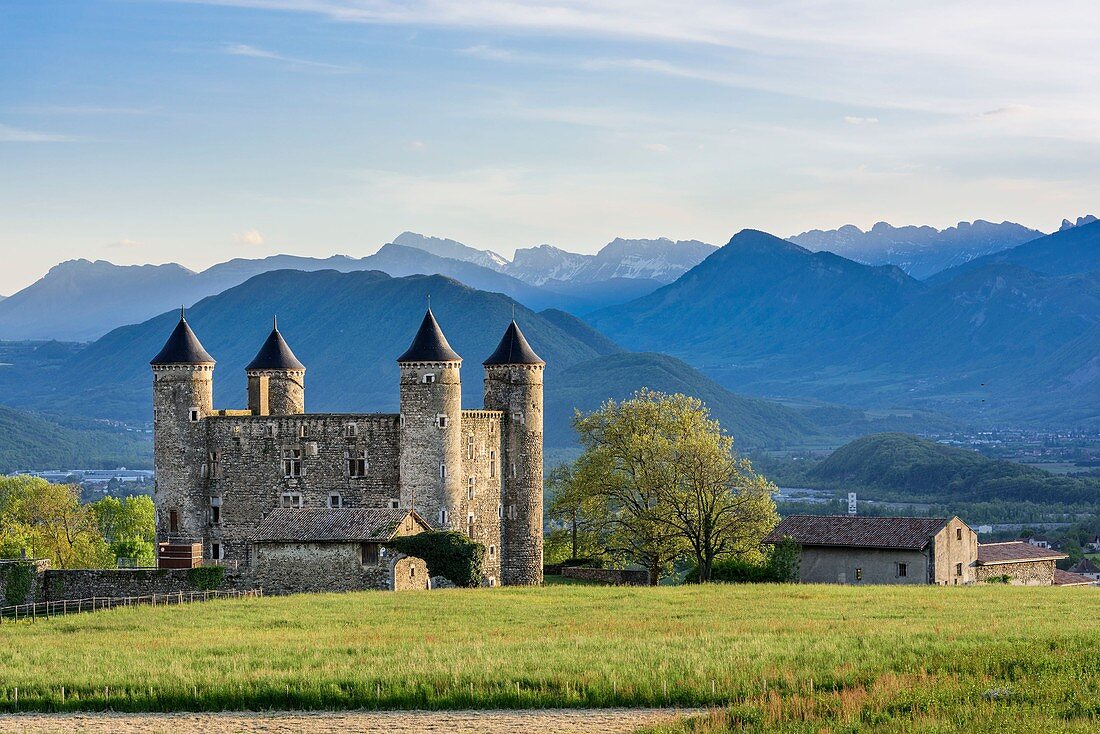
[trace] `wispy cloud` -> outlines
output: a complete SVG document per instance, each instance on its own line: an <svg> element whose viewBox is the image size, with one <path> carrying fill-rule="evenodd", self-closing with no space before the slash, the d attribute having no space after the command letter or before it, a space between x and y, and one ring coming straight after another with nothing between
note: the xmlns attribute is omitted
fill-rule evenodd
<svg viewBox="0 0 1100 734"><path fill-rule="evenodd" d="M131 239L125 238L105 245L107 248L112 249L131 250L144 248L147 243Z"/></svg>
<svg viewBox="0 0 1100 734"><path fill-rule="evenodd" d="M280 62L290 66L345 73L355 71L353 67L321 62L288 56L247 44L236 43L225 45L224 52L229 55L269 60Z"/></svg>
<svg viewBox="0 0 1100 734"><path fill-rule="evenodd" d="M234 235L234 240L238 245L259 246L265 243L265 237L256 229L250 229Z"/></svg>
<svg viewBox="0 0 1100 734"><path fill-rule="evenodd" d="M879 118L874 117L846 116L843 118L845 123L853 125L873 125L879 123Z"/></svg>
<svg viewBox="0 0 1100 734"><path fill-rule="evenodd" d="M68 135L42 132L38 131L22 129L2 124L0 124L0 142L13 142L34 143L57 142L74 142L78 138Z"/></svg>

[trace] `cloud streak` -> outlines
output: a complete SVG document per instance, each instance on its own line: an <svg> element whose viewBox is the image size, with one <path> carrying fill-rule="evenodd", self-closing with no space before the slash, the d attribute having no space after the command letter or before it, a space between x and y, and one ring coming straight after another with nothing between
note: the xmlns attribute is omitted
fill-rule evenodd
<svg viewBox="0 0 1100 734"><path fill-rule="evenodd" d="M224 53L228 55L275 61L283 63L293 67L299 67L343 73L351 72L355 70L351 67L304 59L288 56L243 43L225 44Z"/></svg>
<svg viewBox="0 0 1100 734"><path fill-rule="evenodd" d="M11 143L37 143L60 142L75 142L77 138L67 135L28 130L0 124L0 143L6 142Z"/></svg>

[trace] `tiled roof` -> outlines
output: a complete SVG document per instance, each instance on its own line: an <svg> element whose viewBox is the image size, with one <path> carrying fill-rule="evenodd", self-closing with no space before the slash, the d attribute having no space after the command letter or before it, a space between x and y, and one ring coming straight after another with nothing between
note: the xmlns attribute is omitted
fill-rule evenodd
<svg viewBox="0 0 1100 734"><path fill-rule="evenodd" d="M298 360L280 333L276 324L264 344L251 362L246 366L246 370L304 370L305 366Z"/></svg>
<svg viewBox="0 0 1100 734"><path fill-rule="evenodd" d="M150 361L151 365L165 365L184 364L189 365L214 364L215 360L203 347L187 322L181 309L180 320L159 353Z"/></svg>
<svg viewBox="0 0 1100 734"><path fill-rule="evenodd" d="M948 522L946 518L878 517L848 516L815 516L793 515L786 518L764 539L764 543L776 543L789 536L800 545L908 549L920 550L927 546L930 541Z"/></svg>
<svg viewBox="0 0 1100 734"><path fill-rule="evenodd" d="M989 565L1018 562L1044 560L1057 560L1067 558L1067 555L1054 550L1041 548L1019 541L996 543L978 544L978 565Z"/></svg>
<svg viewBox="0 0 1100 734"><path fill-rule="evenodd" d="M514 319L507 329L505 334L493 354L488 357L482 364L487 366L498 365L516 365L531 364L536 365L545 363L532 349Z"/></svg>
<svg viewBox="0 0 1100 734"><path fill-rule="evenodd" d="M1095 563L1092 559L1086 557L1070 568L1070 572L1077 573L1100 573L1100 564Z"/></svg>
<svg viewBox="0 0 1100 734"><path fill-rule="evenodd" d="M401 524L410 513L407 509L373 508L346 508L340 509L318 508L276 508L270 512L257 529L253 537L254 542L381 542L391 539ZM414 519L424 527L424 522L414 515Z"/></svg>
<svg viewBox="0 0 1100 734"><path fill-rule="evenodd" d="M429 308L409 348L398 358L397 362L442 362L461 361L461 357L450 347L430 308Z"/></svg>
<svg viewBox="0 0 1100 734"><path fill-rule="evenodd" d="M1091 585L1096 583L1095 580L1087 576L1058 569L1055 569L1053 579L1053 586L1060 586Z"/></svg>

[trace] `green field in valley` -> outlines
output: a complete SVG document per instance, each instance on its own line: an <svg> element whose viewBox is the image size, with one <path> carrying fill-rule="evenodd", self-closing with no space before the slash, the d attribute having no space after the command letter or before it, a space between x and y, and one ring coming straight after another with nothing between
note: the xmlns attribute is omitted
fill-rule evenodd
<svg viewBox="0 0 1100 734"><path fill-rule="evenodd" d="M275 597L157 608L132 608L0 626L0 710L145 710L604 707L666 705L724 707L713 719L685 723L679 731L949 731L1097 731L1100 727L1100 598L1096 588L735 586L715 585L649 589L577 586Z"/></svg>

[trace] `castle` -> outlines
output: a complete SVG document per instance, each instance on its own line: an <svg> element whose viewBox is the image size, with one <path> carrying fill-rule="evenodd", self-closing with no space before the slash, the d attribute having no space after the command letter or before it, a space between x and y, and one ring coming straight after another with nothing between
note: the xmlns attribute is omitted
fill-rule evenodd
<svg viewBox="0 0 1100 734"><path fill-rule="evenodd" d="M274 515L306 516L314 527L346 523L348 514L400 509L439 529L460 531L486 547L484 584L528 585L542 582L543 452L543 360L534 352L513 319L496 349L484 362L484 410L461 409L461 357L450 347L430 307L408 349L399 358L400 414L311 414L305 412L305 366L296 358L276 324L254 359L246 366L248 406L245 410L216 410L213 405L214 360L203 347L183 314L161 351L150 362L153 372L155 501L159 536L202 542L205 560L252 564L258 532Z"/></svg>

